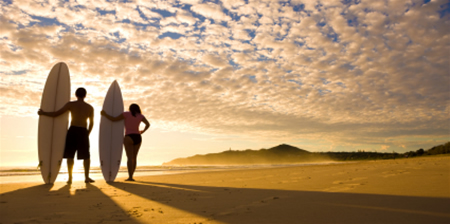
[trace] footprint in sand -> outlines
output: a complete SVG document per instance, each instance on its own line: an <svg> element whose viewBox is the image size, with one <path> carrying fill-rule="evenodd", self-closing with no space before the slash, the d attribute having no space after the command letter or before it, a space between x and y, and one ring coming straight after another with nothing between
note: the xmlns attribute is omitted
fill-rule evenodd
<svg viewBox="0 0 450 224"><path fill-rule="evenodd" d="M251 213L253 208L258 207L265 206L269 205L272 201L277 200L281 199L280 198L279 196L273 196L265 198L253 202L235 207L234 208L220 213L214 214L211 216L227 216L233 214Z"/></svg>
<svg viewBox="0 0 450 224"><path fill-rule="evenodd" d="M390 170L392 171L388 171L382 172L382 177L386 178L391 177L392 177L404 174L408 174L411 173L406 171L406 170Z"/></svg>
<svg viewBox="0 0 450 224"><path fill-rule="evenodd" d="M339 192L351 190L358 186L362 185L364 184L357 183L355 184L343 184L340 186L335 186L328 188L324 189L325 192Z"/></svg>
<svg viewBox="0 0 450 224"><path fill-rule="evenodd" d="M338 186L334 186L324 189L324 191L330 192L334 192L347 191L355 188L362 185L364 185L366 184L360 181L363 180L367 179L367 177L357 177L355 178L351 178L344 180L339 180L332 182L333 185L337 185Z"/></svg>
<svg viewBox="0 0 450 224"><path fill-rule="evenodd" d="M357 177L355 178L350 178L346 180L342 180L334 181L333 184L347 184L347 183L363 180L368 178L366 177Z"/></svg>
<svg viewBox="0 0 450 224"><path fill-rule="evenodd" d="M129 217L140 217L144 214L140 211L140 207L133 207L133 209L129 210L127 213Z"/></svg>

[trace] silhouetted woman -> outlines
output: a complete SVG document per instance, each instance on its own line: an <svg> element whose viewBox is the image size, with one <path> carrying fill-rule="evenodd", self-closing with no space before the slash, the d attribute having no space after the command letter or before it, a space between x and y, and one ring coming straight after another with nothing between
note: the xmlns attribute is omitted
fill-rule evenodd
<svg viewBox="0 0 450 224"><path fill-rule="evenodd" d="M105 116L107 118L112 121L118 121L124 119L125 127L125 136L123 142L128 160L127 165L129 177L126 181L134 181L133 177L137 164L137 156L141 145L142 139L141 135L150 127L150 124L146 118L142 115L140 107L136 104L131 104L128 111L123 113L116 117L109 116L105 111L101 111L101 115ZM139 126L142 121L145 125L145 129L139 132Z"/></svg>

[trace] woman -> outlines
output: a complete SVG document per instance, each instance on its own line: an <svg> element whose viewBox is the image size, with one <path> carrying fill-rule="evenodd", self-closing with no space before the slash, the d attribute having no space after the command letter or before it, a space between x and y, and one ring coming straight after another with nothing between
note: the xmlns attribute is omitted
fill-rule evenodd
<svg viewBox="0 0 450 224"><path fill-rule="evenodd" d="M137 155L141 145L142 140L141 136L150 126L150 124L146 118L142 115L140 107L136 104L131 104L128 112L124 112L116 117L109 116L105 111L101 111L101 115L105 116L107 118L112 121L118 121L124 119L125 121L125 131L124 144L127 157L128 158L127 165L129 177L126 181L134 181L133 177L137 164ZM139 126L142 121L145 125L145 129L139 132Z"/></svg>

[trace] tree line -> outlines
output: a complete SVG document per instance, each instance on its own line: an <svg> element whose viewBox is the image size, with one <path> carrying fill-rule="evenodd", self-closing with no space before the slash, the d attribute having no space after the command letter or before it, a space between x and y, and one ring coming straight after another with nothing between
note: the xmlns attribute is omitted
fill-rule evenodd
<svg viewBox="0 0 450 224"><path fill-rule="evenodd" d="M311 152L292 146L284 144L268 149L252 150L248 149L243 151L235 150L229 150L218 153L214 153L203 155L197 155L185 158L179 158L164 164L165 165L204 165L245 164L274 164L299 163L329 161L345 161L368 160L378 160L402 158L408 158L420 156L443 154L450 153L450 142L433 147L427 150L420 149L403 153L389 152L371 152L360 150L356 152Z"/></svg>

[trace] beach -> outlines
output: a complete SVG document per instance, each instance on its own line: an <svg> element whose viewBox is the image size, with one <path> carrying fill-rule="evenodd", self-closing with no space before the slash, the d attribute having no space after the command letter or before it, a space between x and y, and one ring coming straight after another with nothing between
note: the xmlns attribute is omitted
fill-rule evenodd
<svg viewBox="0 0 450 224"><path fill-rule="evenodd" d="M96 179L96 183L86 184L82 181L75 181L71 186L62 181L57 182L53 185L46 185L42 182L0 183L0 223L198 223L369 223L450 223L450 156L429 156L425 157L301 166L242 169L182 173L167 175L137 176L135 182L125 182L123 177L117 178L115 183L107 183L101 179Z"/></svg>

